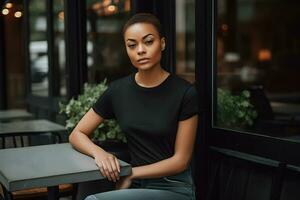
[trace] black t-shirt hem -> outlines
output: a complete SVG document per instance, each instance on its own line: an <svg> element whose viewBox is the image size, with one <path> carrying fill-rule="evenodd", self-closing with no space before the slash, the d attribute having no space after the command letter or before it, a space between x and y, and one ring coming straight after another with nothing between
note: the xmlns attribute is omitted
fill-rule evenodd
<svg viewBox="0 0 300 200"><path fill-rule="evenodd" d="M92 108L94 112L100 116L101 118L106 119L107 119L105 115L105 114L102 113L102 111L100 111L96 108L93 106Z"/></svg>

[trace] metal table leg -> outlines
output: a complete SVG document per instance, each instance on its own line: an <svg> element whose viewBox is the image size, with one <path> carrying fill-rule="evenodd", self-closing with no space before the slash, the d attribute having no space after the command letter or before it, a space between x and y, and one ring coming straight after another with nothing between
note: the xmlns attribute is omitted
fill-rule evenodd
<svg viewBox="0 0 300 200"><path fill-rule="evenodd" d="M48 189L47 194L48 192L48 200L59 200L59 186L53 186L46 188Z"/></svg>
<svg viewBox="0 0 300 200"><path fill-rule="evenodd" d="M8 190L7 192L7 189L3 186L1 184L1 186L3 190L4 196L4 200L13 200L12 195Z"/></svg>
<svg viewBox="0 0 300 200"><path fill-rule="evenodd" d="M72 200L76 200L78 189L78 183L73 183L73 187L72 196Z"/></svg>

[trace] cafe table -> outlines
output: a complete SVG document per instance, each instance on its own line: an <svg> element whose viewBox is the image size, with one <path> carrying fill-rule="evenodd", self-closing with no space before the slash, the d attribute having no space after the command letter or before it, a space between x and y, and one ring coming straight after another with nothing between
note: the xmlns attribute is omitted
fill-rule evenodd
<svg viewBox="0 0 300 200"><path fill-rule="evenodd" d="M0 123L0 137L3 138L2 141L2 146L5 146L5 137L16 136L22 136L37 135L46 133L50 133L54 135L58 138L58 143L62 142L61 141L61 133L66 132L66 131L65 127L59 124L43 119L36 119L34 120L20 121L16 121L4 123ZM16 148L16 144L14 144L15 146Z"/></svg>
<svg viewBox="0 0 300 200"><path fill-rule="evenodd" d="M33 119L33 115L25 110L21 109L11 109L9 110L4 110L0 111L0 122L5 122L19 120L24 120Z"/></svg>
<svg viewBox="0 0 300 200"><path fill-rule="evenodd" d="M298 103L291 103L275 102L271 102L271 105L272 109L275 113L282 114L290 116L300 116L300 104Z"/></svg>
<svg viewBox="0 0 300 200"><path fill-rule="evenodd" d="M59 200L59 194L58 185L62 184L83 182L104 179L94 161L94 159L77 151L68 143L64 143L60 144L56 144L6 149L0 150L0 181L4 189L5 196L5 200L11 200L10 192L38 187L48 187L48 200ZM125 176L131 174L131 165L119 159L121 169L120 176Z"/></svg>

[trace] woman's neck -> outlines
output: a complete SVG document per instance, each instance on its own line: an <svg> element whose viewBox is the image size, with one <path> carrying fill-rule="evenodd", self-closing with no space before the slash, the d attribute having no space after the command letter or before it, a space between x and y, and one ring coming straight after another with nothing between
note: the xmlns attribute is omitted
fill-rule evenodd
<svg viewBox="0 0 300 200"><path fill-rule="evenodd" d="M156 67L158 68L153 68L150 70L140 70L136 73L135 77L135 81L136 81L138 85L145 87L154 87L159 85L168 77L169 73L160 67Z"/></svg>

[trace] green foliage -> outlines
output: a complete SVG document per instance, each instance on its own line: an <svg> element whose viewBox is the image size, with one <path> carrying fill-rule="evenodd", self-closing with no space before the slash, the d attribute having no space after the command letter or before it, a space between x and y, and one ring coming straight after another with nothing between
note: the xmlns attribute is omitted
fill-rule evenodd
<svg viewBox="0 0 300 200"><path fill-rule="evenodd" d="M221 127L228 128L241 129L252 126L256 117L257 117L257 112L256 112L254 107L250 102L249 97L250 99L250 92L246 90L242 91L239 95L234 95L230 93L230 91L219 88L218 87L217 94L217 125Z"/></svg>
<svg viewBox="0 0 300 200"><path fill-rule="evenodd" d="M70 132L74 129L76 125L88 110L95 104L97 100L103 93L107 88L107 83L105 79L104 81L97 85L87 84L84 85L84 90L83 94L79 95L77 99L72 98L67 104L59 103L60 108L60 112L66 115L68 119L66 121L66 129ZM93 139L97 139L102 141L107 140L116 140L126 142L126 139L119 126L115 120L104 120L98 127L94 132Z"/></svg>

